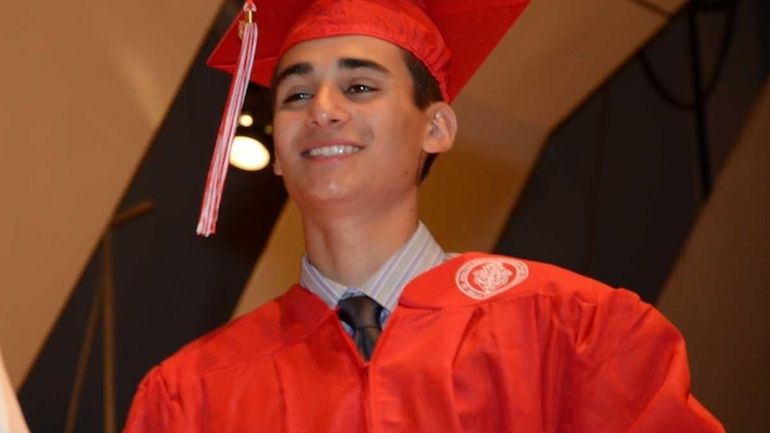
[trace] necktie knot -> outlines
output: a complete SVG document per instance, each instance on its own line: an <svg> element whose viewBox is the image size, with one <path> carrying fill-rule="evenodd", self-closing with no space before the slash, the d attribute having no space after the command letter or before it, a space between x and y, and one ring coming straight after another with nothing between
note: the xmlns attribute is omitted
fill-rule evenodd
<svg viewBox="0 0 770 433"><path fill-rule="evenodd" d="M339 301L339 305L340 309L338 315L341 320L348 324L351 328L355 329L367 327L372 327L379 328L379 318L382 308L376 301L367 296L354 296Z"/></svg>
<svg viewBox="0 0 770 433"><path fill-rule="evenodd" d="M377 339L381 331L380 321L379 320L383 307L372 299L366 296L355 296L338 301L339 308L338 317L353 329L353 338L365 359L369 359L373 350Z"/></svg>

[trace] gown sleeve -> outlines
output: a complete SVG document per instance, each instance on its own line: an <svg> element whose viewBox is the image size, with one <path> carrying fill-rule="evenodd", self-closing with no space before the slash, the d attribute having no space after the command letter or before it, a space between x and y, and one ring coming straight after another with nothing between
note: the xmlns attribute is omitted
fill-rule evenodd
<svg viewBox="0 0 770 433"><path fill-rule="evenodd" d="M571 399L573 427L575 432L674 433L723 433L723 427L691 394L689 369L684 341L677 329L652 307L640 301L636 295L624 290L613 290L604 294L598 303L578 303L576 309L580 311L574 336L576 357Z"/></svg>
<svg viewBox="0 0 770 433"><path fill-rule="evenodd" d="M123 433L157 433L176 432L195 433L199 431L200 425L195 418L197 412L192 405L186 403L181 395L198 394L193 392L180 393L180 385L172 378L175 376L163 371L163 365L154 368L147 374L140 384L134 397Z"/></svg>

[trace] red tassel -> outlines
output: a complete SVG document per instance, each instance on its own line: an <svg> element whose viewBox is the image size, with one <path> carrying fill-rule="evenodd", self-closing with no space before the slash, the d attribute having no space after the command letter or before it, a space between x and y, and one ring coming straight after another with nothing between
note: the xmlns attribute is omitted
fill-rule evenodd
<svg viewBox="0 0 770 433"><path fill-rule="evenodd" d="M229 159L232 143L250 79L258 40L258 28L253 16L256 11L256 6L251 0L247 0L243 7L245 18L241 24L242 36L242 43L236 71L232 80L227 101L218 133L215 147L208 174L197 230L198 235L209 236L215 232L220 202L229 164Z"/></svg>

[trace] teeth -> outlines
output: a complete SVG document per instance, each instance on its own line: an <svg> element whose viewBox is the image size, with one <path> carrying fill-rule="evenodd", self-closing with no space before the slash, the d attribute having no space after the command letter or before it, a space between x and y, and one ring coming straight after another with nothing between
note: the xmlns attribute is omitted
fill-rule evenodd
<svg viewBox="0 0 770 433"><path fill-rule="evenodd" d="M310 149L309 151L305 152L307 156L314 157L327 157L338 156L356 153L361 149L355 146L349 145L333 145L331 146L327 146Z"/></svg>

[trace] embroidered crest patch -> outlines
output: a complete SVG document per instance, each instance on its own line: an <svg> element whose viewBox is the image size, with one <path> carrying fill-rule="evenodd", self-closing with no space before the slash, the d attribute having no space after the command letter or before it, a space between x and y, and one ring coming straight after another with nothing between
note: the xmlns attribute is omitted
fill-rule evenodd
<svg viewBox="0 0 770 433"><path fill-rule="evenodd" d="M502 257L486 257L472 260L466 263L457 271L455 279L458 287L463 293L471 298L481 300L486 299L508 290L524 281L528 276L528 267L524 262L515 259Z"/></svg>

